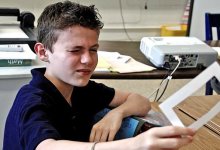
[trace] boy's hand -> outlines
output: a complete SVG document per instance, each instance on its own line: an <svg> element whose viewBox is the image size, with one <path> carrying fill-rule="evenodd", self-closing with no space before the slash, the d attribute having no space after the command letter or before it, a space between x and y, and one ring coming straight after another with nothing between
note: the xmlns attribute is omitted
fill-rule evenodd
<svg viewBox="0 0 220 150"><path fill-rule="evenodd" d="M166 126L164 127L158 127L152 128L149 130L135 137L136 141L135 144L140 145L151 150L165 150L171 149L173 150L178 149L183 146L189 144L193 139L194 134L195 136L195 131L192 130L192 129L184 127L170 126Z"/></svg>
<svg viewBox="0 0 220 150"><path fill-rule="evenodd" d="M110 112L105 115L102 119L93 126L90 136L90 142L94 142L101 141L99 142L109 141L113 141L114 138L117 132L121 126L123 118L123 116L119 113L112 110Z"/></svg>

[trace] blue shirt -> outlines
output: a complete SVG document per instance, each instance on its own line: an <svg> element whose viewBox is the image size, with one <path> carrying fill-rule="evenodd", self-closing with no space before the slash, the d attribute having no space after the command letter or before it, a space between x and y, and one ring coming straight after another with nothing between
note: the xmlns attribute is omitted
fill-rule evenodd
<svg viewBox="0 0 220 150"><path fill-rule="evenodd" d="M50 138L58 140L88 141L93 122L94 115L99 111L108 106L112 100L115 94L115 90L104 85L90 80L87 86L83 87L74 87L72 95L72 107L69 105L62 95L58 90L48 79L44 77L45 68L38 68L31 71L33 77L29 84L23 86L19 91L11 108L6 121L5 129L3 146L3 150L34 150L39 143L44 140Z"/></svg>

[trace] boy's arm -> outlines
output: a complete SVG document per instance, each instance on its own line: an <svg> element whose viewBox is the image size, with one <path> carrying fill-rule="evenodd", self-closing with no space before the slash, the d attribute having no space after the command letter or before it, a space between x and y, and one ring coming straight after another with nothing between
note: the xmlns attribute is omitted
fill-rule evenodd
<svg viewBox="0 0 220 150"><path fill-rule="evenodd" d="M137 116L141 116L146 115L149 110L151 109L149 100L142 96L138 94L125 92L117 91L116 91L113 99L111 103L110 104L111 107L115 107L111 111L104 116L99 122L94 125L90 135L90 140L91 142L96 141L112 141L114 138L121 125L123 118L134 115Z"/></svg>
<svg viewBox="0 0 220 150"><path fill-rule="evenodd" d="M117 90L116 89L115 95L111 103L110 104L111 107L116 107L116 108L112 110L117 111L117 113L121 113L123 116L123 118L134 115L137 116L142 116L146 115L149 110L151 109L151 105L149 100L146 98L138 94L134 93L124 92Z"/></svg>
<svg viewBox="0 0 220 150"><path fill-rule="evenodd" d="M153 128L135 137L122 140L113 141L111 142L107 142L97 143L94 149L97 150L110 150L114 149L121 150L137 150L146 149L150 150L155 149L159 150L168 149L177 149L183 146L192 142L194 134L196 132L191 129L183 127L168 126L164 126L166 127ZM63 140L58 140L58 141L51 139L47 139L43 141L37 146L36 150L51 150L49 149L58 150L64 150L62 149L69 150L92 150L94 143L83 142L79 142Z"/></svg>

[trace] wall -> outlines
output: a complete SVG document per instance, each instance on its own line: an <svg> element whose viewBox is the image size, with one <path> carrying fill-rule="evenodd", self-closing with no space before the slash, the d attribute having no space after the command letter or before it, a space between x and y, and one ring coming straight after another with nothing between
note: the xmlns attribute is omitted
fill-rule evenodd
<svg viewBox="0 0 220 150"><path fill-rule="evenodd" d="M208 0L210 1L204 0L194 0L194 4L191 21L190 34L190 36L194 36L202 40L205 40L205 14L206 12L213 13L220 13L220 1L218 0ZM216 30L213 30L213 39L217 39L217 37ZM198 23L199 21L199 25L198 27Z"/></svg>
<svg viewBox="0 0 220 150"><path fill-rule="evenodd" d="M129 37L131 37L131 40L140 40L141 37L146 36L160 36L160 26L164 24L177 24L181 23L182 18L186 4L188 0L134 0L113 0L109 1L105 0L75 0L80 3L85 4L95 4L99 10L103 20L105 24L104 28L101 33L100 38L102 40L129 40L128 36L126 36L122 22L124 21ZM40 13L41 13L45 6L51 3L57 2L60 0L45 0L41 1L19 0L1 0L0 3L1 7L14 7L18 8L22 11L30 11L35 14L35 17L38 18ZM122 8L120 12L120 7ZM121 18L123 14L123 19Z"/></svg>

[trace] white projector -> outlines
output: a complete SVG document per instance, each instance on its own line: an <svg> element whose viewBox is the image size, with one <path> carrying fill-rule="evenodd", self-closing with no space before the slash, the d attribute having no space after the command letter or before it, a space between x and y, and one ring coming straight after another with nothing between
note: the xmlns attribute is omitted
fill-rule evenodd
<svg viewBox="0 0 220 150"><path fill-rule="evenodd" d="M144 37L141 39L140 48L141 52L157 67L162 68L167 68L168 66L172 69L176 66L178 62L175 58L177 56L181 58L181 62L179 66L179 68L194 68L199 66L197 65L201 65L205 67L206 67L213 63L217 59L218 53L205 43L198 39L194 37Z"/></svg>

